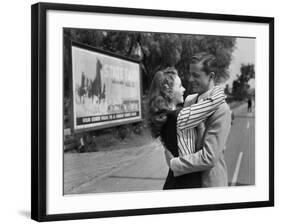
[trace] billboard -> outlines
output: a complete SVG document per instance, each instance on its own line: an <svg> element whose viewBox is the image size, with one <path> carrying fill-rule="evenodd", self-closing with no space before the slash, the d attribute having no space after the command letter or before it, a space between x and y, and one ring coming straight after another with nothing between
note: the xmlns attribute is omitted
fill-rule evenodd
<svg viewBox="0 0 281 224"><path fill-rule="evenodd" d="M141 81L140 66L138 62L131 60L81 44L76 42L72 42L71 47L72 73L72 91L73 95L72 99L73 111L73 127L74 131L78 131L100 129L108 127L120 125L126 123L132 123L141 120Z"/></svg>

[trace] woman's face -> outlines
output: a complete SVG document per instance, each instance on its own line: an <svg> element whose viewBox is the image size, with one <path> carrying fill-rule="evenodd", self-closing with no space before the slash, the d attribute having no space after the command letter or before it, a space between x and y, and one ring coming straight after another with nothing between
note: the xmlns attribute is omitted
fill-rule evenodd
<svg viewBox="0 0 281 224"><path fill-rule="evenodd" d="M183 94L184 94L185 89L182 85L181 80L178 75L176 75L174 80L173 91L173 96L172 100L175 105L179 104L184 102Z"/></svg>

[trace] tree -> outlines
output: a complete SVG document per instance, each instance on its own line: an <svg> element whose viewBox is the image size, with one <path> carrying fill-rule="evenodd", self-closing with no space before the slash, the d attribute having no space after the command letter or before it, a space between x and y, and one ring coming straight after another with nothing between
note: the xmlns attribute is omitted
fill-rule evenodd
<svg viewBox="0 0 281 224"><path fill-rule="evenodd" d="M242 100L248 97L249 96L249 92L250 86L248 83L250 79L255 78L255 71L254 64L241 64L240 70L241 74L239 75L237 75L237 79L233 81L233 85L232 94L235 100Z"/></svg>
<svg viewBox="0 0 281 224"><path fill-rule="evenodd" d="M65 51L64 58L64 72L66 79L69 79L70 69L70 52L69 47L70 39L99 48L103 50L112 52L123 56L140 59L143 73L143 92L146 92L149 88L153 77L156 71L169 66L177 69L185 87L187 89L187 93L190 93L189 82L189 67L191 56L199 52L205 51L213 54L217 57L218 63L218 68L217 81L220 82L227 80L229 76L227 68L230 65L232 52L234 50L236 39L232 37L208 36L200 35L171 34L119 31L114 31L82 29L64 29L64 47ZM137 50L141 50L141 56L136 55ZM66 86L64 90L69 91L69 86Z"/></svg>

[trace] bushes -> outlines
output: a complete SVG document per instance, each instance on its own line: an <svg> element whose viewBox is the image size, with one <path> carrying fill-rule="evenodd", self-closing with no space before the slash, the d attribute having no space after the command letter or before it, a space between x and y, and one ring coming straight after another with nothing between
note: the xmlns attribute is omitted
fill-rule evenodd
<svg viewBox="0 0 281 224"><path fill-rule="evenodd" d="M115 145L118 141L122 141L131 136L132 134L141 136L143 133L145 127L143 122L136 123L130 124L105 129L92 131L83 133L70 133L64 137L64 152L93 152L101 150L101 148L109 148Z"/></svg>

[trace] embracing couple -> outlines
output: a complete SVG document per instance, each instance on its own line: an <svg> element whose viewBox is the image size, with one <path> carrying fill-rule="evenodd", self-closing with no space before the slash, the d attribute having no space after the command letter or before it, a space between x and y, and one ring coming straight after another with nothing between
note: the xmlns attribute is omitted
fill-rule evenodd
<svg viewBox="0 0 281 224"><path fill-rule="evenodd" d="M190 67L190 81L196 94L190 95L184 100L183 96L185 89L182 85L176 69L172 68L168 68L158 71L155 75L152 82L149 94L149 123L153 137L160 138L165 149L165 155L169 171L163 189L174 189L225 186L228 186L227 174L227 170L224 157L225 146L230 129L231 123L231 115L230 110L225 100L224 90L220 87L216 85L217 64L216 59L213 55L206 53L198 53L192 57ZM183 107L179 108L178 105L184 103Z"/></svg>

